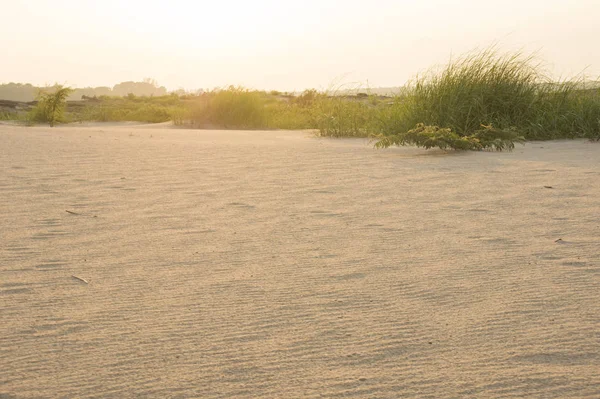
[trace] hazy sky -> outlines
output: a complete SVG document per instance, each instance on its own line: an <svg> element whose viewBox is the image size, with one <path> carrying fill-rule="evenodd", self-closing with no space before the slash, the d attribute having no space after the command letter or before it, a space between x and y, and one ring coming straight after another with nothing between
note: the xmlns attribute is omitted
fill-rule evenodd
<svg viewBox="0 0 600 399"><path fill-rule="evenodd" d="M600 37L600 1L596 0L420 0L364 0L360 1L306 0L191 1L119 0L7 0L0 8L0 82L65 83L76 87L112 85L121 81L153 78L169 89L212 88L229 84L237 84L260 89L299 90L310 87L326 88L333 84L359 82L374 87L402 85L415 74L435 64L446 62L451 56L496 42L504 49L522 48L539 52L555 75L571 75L584 70L595 79L600 73L600 53L597 42Z"/></svg>

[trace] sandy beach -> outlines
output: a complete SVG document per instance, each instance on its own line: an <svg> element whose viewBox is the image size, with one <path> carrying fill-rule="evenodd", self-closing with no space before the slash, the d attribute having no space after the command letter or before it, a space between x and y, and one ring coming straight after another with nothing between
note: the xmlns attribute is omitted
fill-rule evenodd
<svg viewBox="0 0 600 399"><path fill-rule="evenodd" d="M407 148L376 150L364 139L319 139L306 132L268 131L209 131L174 129L167 126L97 125L49 128L0 125L0 399L51 398L600 398L600 144L582 140L527 143L511 152L447 152Z"/></svg>

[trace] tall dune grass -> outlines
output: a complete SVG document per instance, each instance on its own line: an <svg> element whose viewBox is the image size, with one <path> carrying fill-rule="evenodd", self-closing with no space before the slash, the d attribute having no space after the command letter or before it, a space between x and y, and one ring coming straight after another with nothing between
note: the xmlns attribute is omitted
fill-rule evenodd
<svg viewBox="0 0 600 399"><path fill-rule="evenodd" d="M596 90L582 90L583 78L555 83L546 76L540 63L532 56L526 56L521 53L501 54L493 49L471 54L450 62L443 70L433 70L415 78L402 94L397 97L393 105L383 112L378 127L379 146L412 144L423 145L423 141L415 136L415 128L420 124L427 127L424 131L435 134L438 139L446 135L440 143L451 143L458 138L467 138L467 142L473 143L472 149L486 148L480 137L483 131L487 140L500 140L492 147L498 149L511 148L513 142L523 137L527 139L548 139L586 137L593 139L600 139L600 92ZM462 148L464 143L456 142L458 148Z"/></svg>
<svg viewBox="0 0 600 399"><path fill-rule="evenodd" d="M318 98L311 107L315 125L321 136L330 137L368 137L373 126L373 119L377 112L376 108L365 101L357 100L351 100L341 96L327 96L323 95Z"/></svg>
<svg viewBox="0 0 600 399"><path fill-rule="evenodd" d="M526 138L542 140L548 139L579 138L600 139L600 89L586 89L584 80L580 79L573 81L567 81L541 88L538 93L531 117L521 128Z"/></svg>
<svg viewBox="0 0 600 399"><path fill-rule="evenodd" d="M488 125L492 124L499 128L509 128L515 126L521 126L529 119L535 103L540 83L544 78L538 65L532 57L524 57L520 54L498 55L493 49L463 57L450 63L439 73L431 72L426 75L417 77L410 93L411 117L415 123L419 122L450 128L460 135L467 135L479 129L482 124Z"/></svg>
<svg viewBox="0 0 600 399"><path fill-rule="evenodd" d="M419 123L446 128L462 137L472 137L484 126L491 126L507 140L511 137L507 132L515 132L527 139L548 139L581 137L600 138L600 98L598 90L583 90L583 78L555 83L551 81L545 74L541 64L532 56L527 56L521 53L501 54L492 49L473 53L453 61L440 71L431 71L415 79L396 102L381 125L382 136L404 135Z"/></svg>
<svg viewBox="0 0 600 399"><path fill-rule="evenodd" d="M237 86L230 86L226 88L213 91L189 100L186 112L180 112L174 115L174 124L179 125L190 124L195 127L206 128L245 129L309 129L314 127L313 115L310 108L276 92L270 93L252 90Z"/></svg>
<svg viewBox="0 0 600 399"><path fill-rule="evenodd" d="M135 96L131 95L126 97L102 97L94 101L84 102L84 104L75 103L71 102L68 106L68 115L71 121L98 121L102 122L127 121L131 121L151 123L156 123L165 122L173 119L173 114L184 108L178 96L170 95L157 97Z"/></svg>
<svg viewBox="0 0 600 399"><path fill-rule="evenodd" d="M310 108L304 108L297 105L298 104L283 102L285 101L273 100L267 107L268 122L266 128L271 129L299 130L306 129L313 129L315 125L313 113Z"/></svg>
<svg viewBox="0 0 600 399"><path fill-rule="evenodd" d="M0 110L0 121L8 121L19 120L20 117L18 113L14 111L8 111Z"/></svg>
<svg viewBox="0 0 600 399"><path fill-rule="evenodd" d="M259 92L253 91L241 87L231 86L226 89L204 94L195 100L191 105L189 113L189 117L195 126L202 127L217 127L229 129L253 129L264 128L268 126L266 103L263 97Z"/></svg>

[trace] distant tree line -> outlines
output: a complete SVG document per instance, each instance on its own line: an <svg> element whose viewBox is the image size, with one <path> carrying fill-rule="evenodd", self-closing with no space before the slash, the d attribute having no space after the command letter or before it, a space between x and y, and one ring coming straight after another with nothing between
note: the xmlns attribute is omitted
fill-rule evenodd
<svg viewBox="0 0 600 399"><path fill-rule="evenodd" d="M141 82L128 81L119 83L111 87L92 87L73 89L67 98L70 102L90 98L95 98L105 96L125 97L131 94L137 96L162 96L167 94L167 89L162 86L158 86L156 82L150 79L146 79ZM0 84L0 100L7 100L25 102L34 101L43 88L34 86L30 84L14 83Z"/></svg>

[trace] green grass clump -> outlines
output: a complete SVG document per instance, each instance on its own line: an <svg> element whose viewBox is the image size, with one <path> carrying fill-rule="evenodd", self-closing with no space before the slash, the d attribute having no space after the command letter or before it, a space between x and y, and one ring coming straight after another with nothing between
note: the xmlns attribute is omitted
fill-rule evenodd
<svg viewBox="0 0 600 399"><path fill-rule="evenodd" d="M538 84L543 78L533 57L523 57L519 54L500 55L491 49L480 53L475 53L451 62L439 73L433 73L417 78L411 88L409 105L411 108L408 117L418 122L448 127L460 135L468 135L479 129L481 125L493 125L502 129L522 125L530 118L531 108L537 98Z"/></svg>
<svg viewBox="0 0 600 399"><path fill-rule="evenodd" d="M263 96L258 92L239 87L231 86L226 89L204 94L194 101L191 107L190 113L190 117L194 125L200 127L216 127L230 129L255 129L266 128L268 125L266 102Z"/></svg>
<svg viewBox="0 0 600 399"><path fill-rule="evenodd" d="M366 102L347 98L340 96L323 96L316 99L312 106L312 112L315 126L319 131L320 136L327 137L368 137L376 109Z"/></svg>
<svg viewBox="0 0 600 399"><path fill-rule="evenodd" d="M13 111L8 111L0 110L0 120L5 121L15 121L20 119L20 117L18 113Z"/></svg>
<svg viewBox="0 0 600 399"><path fill-rule="evenodd" d="M418 77L397 97L393 105L383 112L379 124L378 147L412 144L428 148L433 147L461 149L512 149L515 143L526 139L549 139L587 137L594 139L600 138L600 96L597 90L580 90L583 79L554 83L545 76L539 63L531 56L524 56L520 53L512 54L500 54L492 49L468 55L451 62L442 71L434 71Z"/></svg>
<svg viewBox="0 0 600 399"><path fill-rule="evenodd" d="M533 108L534 112L529 121L520 128L527 139L536 140L580 138L588 138L594 140L600 140L600 89L585 89L585 83L580 80L560 83L541 88Z"/></svg>
<svg viewBox="0 0 600 399"><path fill-rule="evenodd" d="M171 120L171 112L169 107L167 107L155 104L146 104L129 112L124 118L129 121L134 121L152 123L158 123L165 122Z"/></svg>
<svg viewBox="0 0 600 399"><path fill-rule="evenodd" d="M160 123L172 120L176 109L183 108L183 104L179 97L171 95L166 96L154 97L135 96L131 95L126 97L101 97L92 101L76 102L69 102L67 110L67 114L71 121L90 121L109 122L132 121L150 123Z"/></svg>
<svg viewBox="0 0 600 399"><path fill-rule="evenodd" d="M267 105L268 125L268 129L282 129L291 130L314 129L314 122L313 115L310 109L301 107L296 104L283 101L276 100L272 103Z"/></svg>
<svg viewBox="0 0 600 399"><path fill-rule="evenodd" d="M176 125L188 125L201 128L249 129L309 129L314 127L313 114L307 102L297 101L297 98L277 92L266 92L251 90L237 86L229 86L228 88L212 91L187 100L185 110L180 110L172 114L173 120Z"/></svg>

